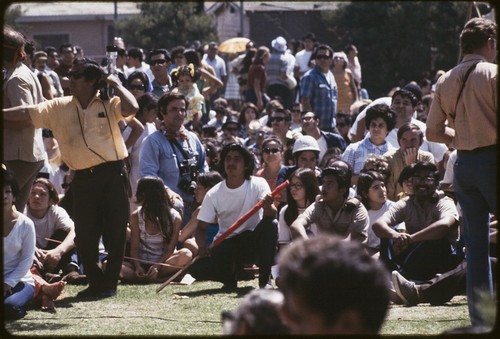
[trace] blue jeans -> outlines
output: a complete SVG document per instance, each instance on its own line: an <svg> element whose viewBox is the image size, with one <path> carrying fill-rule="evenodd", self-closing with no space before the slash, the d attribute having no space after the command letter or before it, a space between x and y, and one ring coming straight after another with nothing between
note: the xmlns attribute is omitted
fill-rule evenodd
<svg viewBox="0 0 500 339"><path fill-rule="evenodd" d="M4 299L4 312L6 320L15 320L23 318L26 314L25 306L31 301L34 295L34 286L23 282L19 282L15 287L10 290L13 292Z"/></svg>
<svg viewBox="0 0 500 339"><path fill-rule="evenodd" d="M496 215L497 207L497 147L496 145L469 151L458 151L457 158L454 169L454 185L457 199L462 209L463 216L464 236L466 250L467 270L466 274L467 292L470 319L473 326L480 326L485 325L483 316L477 306L480 299L478 292L486 293L493 297L492 275L489 256L489 230L490 212Z"/></svg>

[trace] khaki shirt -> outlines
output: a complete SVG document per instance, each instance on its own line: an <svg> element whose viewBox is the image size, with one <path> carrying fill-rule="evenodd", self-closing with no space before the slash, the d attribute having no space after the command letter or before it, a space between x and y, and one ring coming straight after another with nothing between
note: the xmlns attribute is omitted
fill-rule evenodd
<svg viewBox="0 0 500 339"><path fill-rule="evenodd" d="M398 184L399 177L401 173L406 166L406 162L403 154L400 149L395 150L391 150L384 154L384 158L387 160L391 174L387 181L387 196L389 200L396 201L398 200L398 194L403 192L402 186ZM417 155L417 162L424 161L435 163L433 154L429 152L425 151L419 149Z"/></svg>
<svg viewBox="0 0 500 339"><path fill-rule="evenodd" d="M443 126L448 120L448 126L455 129L455 136L450 146L459 150L471 150L481 147L491 146L497 143L497 65L485 61L483 56L469 54L464 56L463 61L458 65L439 78L436 87L435 95L431 105L426 124L430 126ZM460 99L457 106L456 101L466 72L476 61L481 61L471 73L468 78ZM456 117L454 121L449 114L456 111Z"/></svg>
<svg viewBox="0 0 500 339"><path fill-rule="evenodd" d="M127 150L119 129L118 121L125 119L121 114L120 98L114 97L108 101L103 101L96 95L85 110L73 95L47 101L29 109L31 119L36 127L45 127L51 129L59 144L62 159L71 169L76 170L88 168L107 162L121 160L128 156Z"/></svg>
<svg viewBox="0 0 500 339"><path fill-rule="evenodd" d="M348 238L365 243L367 238L367 231L369 226L368 213L365 207L356 198L348 198L342 208L334 215L332 210L321 199L310 205L299 218L305 218L307 225L317 224L318 234L325 233L335 234L343 238Z"/></svg>
<svg viewBox="0 0 500 339"><path fill-rule="evenodd" d="M3 160L8 161L19 160L29 162L38 162L45 160L45 150L42 135L42 129L31 126L18 129L9 128L7 123L4 122L3 135ZM34 105L38 104L44 101L41 85L32 71L23 63L19 62L16 68L8 78L4 81L3 94L3 107L7 108L19 106Z"/></svg>

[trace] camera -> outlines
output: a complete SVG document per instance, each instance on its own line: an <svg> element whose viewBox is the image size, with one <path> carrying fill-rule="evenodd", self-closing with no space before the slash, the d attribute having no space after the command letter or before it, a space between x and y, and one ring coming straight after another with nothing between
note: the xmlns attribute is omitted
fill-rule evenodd
<svg viewBox="0 0 500 339"><path fill-rule="evenodd" d="M118 52L118 46L110 45L106 47L106 69L107 75L112 74L116 74L116 60ZM100 98L103 100L109 100L114 96L114 92L113 88L109 87L105 81L102 80L100 90L99 88L100 94Z"/></svg>
<svg viewBox="0 0 500 339"><path fill-rule="evenodd" d="M192 195L197 186L196 181L198 174L198 170L196 164L196 160L193 158L182 161L180 164L179 173L180 171L180 181L179 179L178 187L184 192Z"/></svg>

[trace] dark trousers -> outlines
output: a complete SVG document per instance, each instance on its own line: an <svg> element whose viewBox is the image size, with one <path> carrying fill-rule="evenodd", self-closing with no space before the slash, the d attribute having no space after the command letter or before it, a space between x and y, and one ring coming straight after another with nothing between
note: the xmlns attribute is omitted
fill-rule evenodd
<svg viewBox="0 0 500 339"><path fill-rule="evenodd" d="M45 277L45 273L57 273L62 269L63 275L67 274L72 271L78 270L79 266L78 263L78 259L76 249L72 249L66 253L62 255L62 256L57 266L53 270L49 271L42 267L37 267L38 270L42 277ZM50 238L61 242L65 239L68 233L62 230L57 230L52 234ZM45 249L46 250L50 250L55 248L60 244L57 242L49 241ZM41 258L37 258L41 262Z"/></svg>
<svg viewBox="0 0 500 339"><path fill-rule="evenodd" d="M431 279L437 274L446 272L456 267L459 262L463 259L462 255L456 253L454 248L446 238L435 240L423 241L411 245L401 253L395 254L392 246L393 241L389 239L381 239L380 252L380 258L390 271L396 270L400 273L407 279L419 281L423 281Z"/></svg>
<svg viewBox="0 0 500 339"><path fill-rule="evenodd" d="M75 241L81 262L84 267L84 272L87 276L89 283L89 287L99 289L116 289L124 254L126 238L126 230L129 214L129 207L127 190L128 186L128 177L123 161L105 163L89 170L76 171L74 179L71 185L73 205L73 214L76 236ZM107 252L107 263L104 272L99 266L99 243L101 236Z"/></svg>
<svg viewBox="0 0 500 339"><path fill-rule="evenodd" d="M225 240L219 245L212 249L210 257L203 258L195 262L188 271L193 277L199 280L212 280L219 281L225 284L230 284L236 282L236 272L238 267L244 264L257 264L259 267L259 286L264 287L268 282L276 253L278 233L276 219L269 217L264 217L259 223L253 231L247 231Z"/></svg>
<svg viewBox="0 0 500 339"><path fill-rule="evenodd" d="M275 98L273 97L279 96L283 101L284 108L288 109L292 109L291 108L293 104L293 95L291 90L287 87L283 85L279 84L268 85L267 93L271 100Z"/></svg>
<svg viewBox="0 0 500 339"><path fill-rule="evenodd" d="M457 295L462 295L466 294L466 270L467 264L464 259L457 267L449 271L439 275L434 278L419 285L420 291L420 295L424 301L428 302L432 305L440 305L450 300ZM492 270L495 271L497 259L492 257L490 259ZM494 283L496 283L495 279Z"/></svg>

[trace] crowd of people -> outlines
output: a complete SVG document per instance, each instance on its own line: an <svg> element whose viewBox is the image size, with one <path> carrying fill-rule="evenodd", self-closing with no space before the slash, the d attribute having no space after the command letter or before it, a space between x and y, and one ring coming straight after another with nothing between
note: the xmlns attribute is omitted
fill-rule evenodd
<svg viewBox="0 0 500 339"><path fill-rule="evenodd" d="M351 44L339 52L318 41L311 31L303 36L298 50L280 36L261 47L250 41L239 55L219 52L217 42L152 49L148 54L116 37L113 42L118 51L114 69L86 57L72 44L35 49L32 42L9 26L4 27L3 177L4 183L4 306L7 319L22 319L30 302L38 301L43 311L55 311L54 301L68 284L89 285L77 294L78 299L115 297L119 282L162 283L179 272L199 280L220 281L224 291L236 291L239 280L258 278L259 289L246 296L238 310L223 313L225 334L262 334L379 333L390 303L412 306L424 302L440 306L459 294L467 294L472 325L476 328L487 328L478 291L494 296L496 252L488 250L496 240L496 24L480 17L467 22L460 39L464 60L454 69L432 80L423 78L392 89L385 97L370 99L363 83L357 47ZM455 81L467 72L467 86Z"/></svg>

